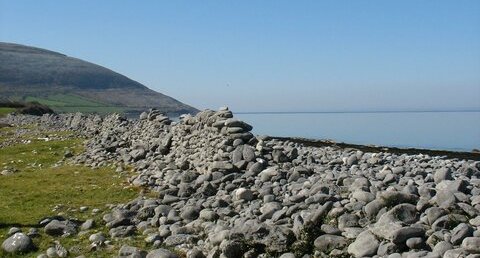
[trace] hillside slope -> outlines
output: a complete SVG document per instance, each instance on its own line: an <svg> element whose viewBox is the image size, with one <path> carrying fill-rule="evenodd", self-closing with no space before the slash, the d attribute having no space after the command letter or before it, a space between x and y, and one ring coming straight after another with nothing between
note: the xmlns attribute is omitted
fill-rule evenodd
<svg viewBox="0 0 480 258"><path fill-rule="evenodd" d="M152 108L157 108L166 113L196 113L197 110L170 97L152 90L141 84L104 67L59 53L43 49L16 44L0 42L0 100L18 100L37 101L51 106L58 111L107 112L137 111Z"/></svg>

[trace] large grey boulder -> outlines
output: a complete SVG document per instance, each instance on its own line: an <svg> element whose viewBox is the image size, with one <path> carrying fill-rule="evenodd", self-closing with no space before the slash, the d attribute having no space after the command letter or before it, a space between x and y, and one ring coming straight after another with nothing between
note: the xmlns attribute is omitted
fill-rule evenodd
<svg viewBox="0 0 480 258"><path fill-rule="evenodd" d="M31 239L26 235L22 233L15 233L15 234L6 239L2 244L2 248L5 252L10 253L25 253L31 251L35 248Z"/></svg>
<svg viewBox="0 0 480 258"><path fill-rule="evenodd" d="M410 225L417 221L417 211L415 206L411 204L399 204L384 214L379 218L378 222L372 225L370 229L372 233L381 238L392 240L396 231L401 229L406 226Z"/></svg>
<svg viewBox="0 0 480 258"><path fill-rule="evenodd" d="M71 235L76 233L77 232L75 224L67 220L63 221L56 220L52 220L46 225L44 229L46 234L54 236L67 235Z"/></svg>

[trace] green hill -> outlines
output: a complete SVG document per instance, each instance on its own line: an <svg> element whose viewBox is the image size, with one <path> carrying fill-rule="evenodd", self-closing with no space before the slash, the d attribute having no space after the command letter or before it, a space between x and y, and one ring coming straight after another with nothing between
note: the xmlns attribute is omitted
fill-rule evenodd
<svg viewBox="0 0 480 258"><path fill-rule="evenodd" d="M172 114L189 113L196 113L197 110L170 97L152 90L141 84L104 67L48 50L15 44L0 42L0 101L10 100L19 101L36 101L48 105L58 112L97 112L101 113L116 112L132 112L144 110L150 108L157 108L163 112Z"/></svg>

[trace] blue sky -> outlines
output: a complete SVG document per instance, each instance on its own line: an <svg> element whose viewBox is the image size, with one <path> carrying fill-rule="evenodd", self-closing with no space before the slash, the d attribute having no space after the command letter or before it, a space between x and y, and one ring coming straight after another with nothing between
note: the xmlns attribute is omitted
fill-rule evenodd
<svg viewBox="0 0 480 258"><path fill-rule="evenodd" d="M0 0L0 41L12 42L46 48L108 67L163 93L201 109L228 105L235 111L299 111L480 109L480 1L447 1L435 0L413 1L232 1L103 1Z"/></svg>

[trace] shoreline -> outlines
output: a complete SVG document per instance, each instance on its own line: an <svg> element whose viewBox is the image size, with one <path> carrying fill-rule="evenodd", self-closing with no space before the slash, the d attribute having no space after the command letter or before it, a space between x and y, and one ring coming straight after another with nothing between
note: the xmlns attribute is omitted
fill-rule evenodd
<svg viewBox="0 0 480 258"><path fill-rule="evenodd" d="M355 149L367 152L388 152L396 154L407 154L409 155L426 154L433 156L441 156L450 159L467 159L471 160L480 161L480 153L474 152L442 150L438 150L421 148L412 148L392 147L376 145L370 145L354 144L342 142L338 142L327 140L318 139L314 139L299 137L290 137L268 136L272 139L275 139L285 141L289 141L311 147L335 147L344 149L349 148Z"/></svg>

